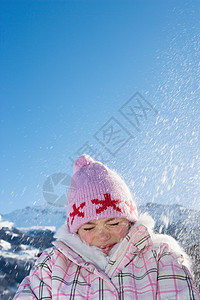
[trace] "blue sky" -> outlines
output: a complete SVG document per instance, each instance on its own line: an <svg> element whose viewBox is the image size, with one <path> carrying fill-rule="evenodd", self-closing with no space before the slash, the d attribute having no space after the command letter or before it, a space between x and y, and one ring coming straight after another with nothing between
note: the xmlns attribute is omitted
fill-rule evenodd
<svg viewBox="0 0 200 300"><path fill-rule="evenodd" d="M0 151L1 169L1 214L27 206L45 204L42 189L47 176L59 172L72 176L72 162L82 151L92 154L117 170L127 182L133 194L137 194L137 205L153 201L159 203L171 204L176 203L192 208L198 208L200 196L199 118L200 114L199 95L199 85L200 5L199 1L174 0L162 1L156 0L126 1L11 1L0 1L1 43L1 67L0 71L1 91L1 147ZM134 124L122 114L122 107L134 102L138 104L135 93L142 96L141 101L148 110L144 116L141 110L134 108L140 116L138 130L136 126L137 120L132 117ZM120 128L124 144L111 145L109 138L102 135L103 131L109 124ZM132 102L127 102L133 95Z"/></svg>

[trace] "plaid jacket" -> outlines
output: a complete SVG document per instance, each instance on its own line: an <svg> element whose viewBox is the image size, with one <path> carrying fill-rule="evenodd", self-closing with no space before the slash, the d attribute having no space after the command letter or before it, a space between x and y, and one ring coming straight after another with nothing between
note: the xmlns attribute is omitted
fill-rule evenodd
<svg viewBox="0 0 200 300"><path fill-rule="evenodd" d="M15 296L14 300L21 299L37 299L41 300L54 299L58 300L67 299L97 299L101 300L118 299L122 300L135 299L139 300L143 299L172 300L189 300L200 299L200 294L194 289L190 273L186 267L181 264L182 255L172 252L167 243L163 243L153 242L148 230L144 225L139 225L133 227L127 236L122 241L117 249L111 256L104 271L99 268L94 264L87 261L73 250L63 241L55 241L53 247L44 251L37 261L35 266L28 277L23 280Z"/></svg>

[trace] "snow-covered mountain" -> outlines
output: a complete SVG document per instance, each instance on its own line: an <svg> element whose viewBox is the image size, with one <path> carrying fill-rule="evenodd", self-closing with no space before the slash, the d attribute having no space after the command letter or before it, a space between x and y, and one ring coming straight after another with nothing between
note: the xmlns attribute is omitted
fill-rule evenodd
<svg viewBox="0 0 200 300"><path fill-rule="evenodd" d="M26 207L23 209L17 209L10 213L2 215L2 218L9 221L14 223L16 227L21 227L40 226L54 226L57 228L59 227L65 222L66 218L66 211L63 209L59 209L51 206L45 205L44 206L40 206Z"/></svg>
<svg viewBox="0 0 200 300"><path fill-rule="evenodd" d="M27 207L20 210L16 210L11 213L0 216L0 280L0 299L5 300L12 299L16 290L18 285L29 272L39 252L51 246L51 242L55 231L59 227L66 221L66 211L45 206L36 207ZM139 213L148 212L156 221L155 231L162 233L166 233L176 238L194 260L195 281L197 285L200 279L200 271L197 269L200 262L200 212L195 210L187 209L179 205L161 205L153 203L149 203L139 207Z"/></svg>
<svg viewBox="0 0 200 300"><path fill-rule="evenodd" d="M190 246L196 242L196 241L200 241L200 212L195 210L189 209L177 204L173 205L164 205L153 203L149 203L138 208L140 213L147 212L155 219L156 230L161 233L165 232L171 235L180 241L183 246ZM39 206L27 207L23 209L16 210L8 214L2 215L3 219L14 223L16 227L43 226L54 226L57 230L66 220L66 213L65 209L60 209L46 205L47 206Z"/></svg>
<svg viewBox="0 0 200 300"><path fill-rule="evenodd" d="M155 221L155 228L157 232L161 233L165 233L170 235L177 239L185 249L200 242L200 211L192 210L193 209L188 209L180 205L174 204L176 205L164 205L153 203L148 203L145 205L139 207L139 212L147 212L152 216Z"/></svg>
<svg viewBox="0 0 200 300"><path fill-rule="evenodd" d="M147 203L146 205L140 206L139 207L139 212L148 212L156 221L157 225L165 225L166 227L171 224L179 222L184 223L185 226L197 225L198 227L200 224L200 211L189 209L177 204L171 205L167 205L152 203Z"/></svg>
<svg viewBox="0 0 200 300"><path fill-rule="evenodd" d="M37 227L19 229L15 227L13 223L8 221L3 221L0 217L0 285L0 299L5 300L12 299L16 291L18 285L29 272L39 252L46 248L50 247L53 239L53 235L56 227L47 227L41 228Z"/></svg>

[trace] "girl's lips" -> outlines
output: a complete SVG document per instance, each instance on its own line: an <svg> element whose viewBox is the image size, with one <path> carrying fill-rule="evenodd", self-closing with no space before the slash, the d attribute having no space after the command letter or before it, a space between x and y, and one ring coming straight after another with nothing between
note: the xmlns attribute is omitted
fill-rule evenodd
<svg viewBox="0 0 200 300"><path fill-rule="evenodd" d="M115 244L111 244L109 245L97 246L106 254L108 254L111 250Z"/></svg>

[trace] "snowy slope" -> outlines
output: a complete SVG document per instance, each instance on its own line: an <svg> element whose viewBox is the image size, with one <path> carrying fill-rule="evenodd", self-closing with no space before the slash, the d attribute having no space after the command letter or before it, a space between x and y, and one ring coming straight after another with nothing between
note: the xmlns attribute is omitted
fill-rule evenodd
<svg viewBox="0 0 200 300"><path fill-rule="evenodd" d="M33 228L20 229L16 228L12 222L7 221L3 221L0 216L0 300L5 300L12 299L17 288L17 286L22 280L29 272L36 258L38 253L44 249L51 246L51 242L53 238L55 227Z"/></svg>

